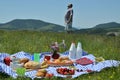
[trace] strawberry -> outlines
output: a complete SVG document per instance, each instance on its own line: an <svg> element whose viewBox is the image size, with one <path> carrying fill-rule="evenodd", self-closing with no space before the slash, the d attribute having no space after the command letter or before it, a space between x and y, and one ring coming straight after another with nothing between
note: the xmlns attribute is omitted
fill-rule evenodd
<svg viewBox="0 0 120 80"><path fill-rule="evenodd" d="M64 71L67 71L69 69L65 68L64 67Z"/></svg>
<svg viewBox="0 0 120 80"><path fill-rule="evenodd" d="M69 73L65 71L64 74L65 75L69 74Z"/></svg>
<svg viewBox="0 0 120 80"><path fill-rule="evenodd" d="M75 71L76 70L70 70L69 74L70 73L72 75L74 75Z"/></svg>

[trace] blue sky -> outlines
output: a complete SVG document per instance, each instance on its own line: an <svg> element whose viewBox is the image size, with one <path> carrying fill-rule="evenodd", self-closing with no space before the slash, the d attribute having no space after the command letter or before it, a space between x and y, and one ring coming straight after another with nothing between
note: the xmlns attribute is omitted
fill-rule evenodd
<svg viewBox="0 0 120 80"><path fill-rule="evenodd" d="M64 26L64 17L65 13L67 10L67 5L70 3L74 4L73 5L74 15L73 22L73 26L80 29L83 28L88 28L93 27L98 24L110 22L116 22L120 23L120 0L0 0L0 23L5 23L10 21L14 19L34 19L41 20L52 23L59 24Z"/></svg>

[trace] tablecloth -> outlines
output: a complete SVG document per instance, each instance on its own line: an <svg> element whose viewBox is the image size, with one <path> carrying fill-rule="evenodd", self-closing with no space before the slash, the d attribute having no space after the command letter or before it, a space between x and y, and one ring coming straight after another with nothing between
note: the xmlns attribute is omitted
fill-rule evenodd
<svg viewBox="0 0 120 80"><path fill-rule="evenodd" d="M83 52L83 54L82 58L85 57L93 61L95 63L91 64L85 66L77 64L74 63L74 65L77 69L81 69L84 71L80 72L75 71L75 74L71 76L73 77L71 78L74 78L79 76L83 74L86 74L90 73L85 70L92 70L92 72L99 72L103 69L109 67L116 67L120 65L120 61L114 60L107 60L97 63L95 61L95 56L93 54L89 54L85 52ZM0 72L6 73L7 74L13 77L13 78L17 78L18 76L18 74L11 69L13 68L11 68L5 64L4 65L3 59L8 56L16 56L18 58L27 58L31 60L32 60L33 57L34 56L29 53L22 51L20 52L18 52L12 55L11 55L7 53L0 53ZM61 77L67 77L64 75L58 74L56 70L58 67L49 67L46 69L48 72L49 73L53 73L55 77L56 76ZM31 70L33 71L26 71L25 74L26 77L30 77L32 79L36 78L38 76L35 76L35 75L37 71L35 70ZM40 60L39 62L41 63L43 61L45 53L46 54L50 54L50 52L43 52L38 54L40 54ZM63 53L61 53L61 56L68 56L69 54L69 52L67 51ZM62 65L61 67L63 67Z"/></svg>

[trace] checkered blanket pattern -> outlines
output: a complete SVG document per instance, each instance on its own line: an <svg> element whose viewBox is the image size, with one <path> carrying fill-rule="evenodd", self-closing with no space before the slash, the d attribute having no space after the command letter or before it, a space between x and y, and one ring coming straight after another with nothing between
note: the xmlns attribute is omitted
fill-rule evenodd
<svg viewBox="0 0 120 80"><path fill-rule="evenodd" d="M74 64L74 66L78 69L82 69L83 71L84 72L78 72L76 71L74 75L71 77L73 78L77 77L83 74L87 74L90 72L85 71L85 70L89 69L95 72L99 72L103 69L109 67L116 67L120 65L120 61L112 60L105 60L105 61L97 63L97 64L95 63L91 64L84 66L78 64ZM27 53L23 51L16 53L12 55L10 55L6 53L0 53L0 72L5 73L13 77L13 78L17 78L18 76L19 75L15 72L8 66L4 64L3 59L8 56L16 56L18 58L27 58L31 60L32 60L33 55L32 55L29 53ZM56 76L61 77L67 77L64 75L58 74L56 71L56 69L59 67L49 67L46 69L48 72L49 73L53 73L55 77ZM33 71L26 71L25 74L26 77L30 77L32 79L36 78L38 76L35 76L35 75L37 71L35 70L31 70ZM86 52L82 52L84 53L82 57L86 57L94 61L95 62L95 56L91 54L87 54ZM42 52L44 53L40 53L40 63L43 61L45 53L46 54L50 54L50 52ZM67 51L63 53L62 52L61 56L68 56L69 52Z"/></svg>

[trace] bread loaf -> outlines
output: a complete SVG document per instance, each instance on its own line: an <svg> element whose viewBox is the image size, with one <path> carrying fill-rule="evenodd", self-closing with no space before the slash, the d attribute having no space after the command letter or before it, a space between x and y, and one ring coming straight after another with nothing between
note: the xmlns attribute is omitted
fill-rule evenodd
<svg viewBox="0 0 120 80"><path fill-rule="evenodd" d="M24 63L24 64L30 60L27 58L21 58L19 61L19 63Z"/></svg>
<svg viewBox="0 0 120 80"><path fill-rule="evenodd" d="M30 61L24 64L24 66L25 68L30 69L36 69L40 68L40 63L32 61Z"/></svg>

